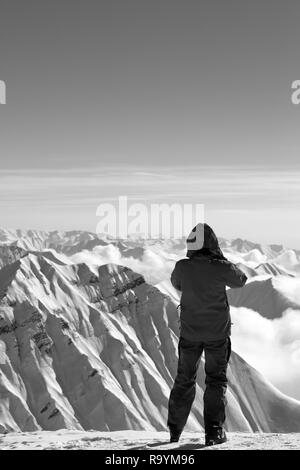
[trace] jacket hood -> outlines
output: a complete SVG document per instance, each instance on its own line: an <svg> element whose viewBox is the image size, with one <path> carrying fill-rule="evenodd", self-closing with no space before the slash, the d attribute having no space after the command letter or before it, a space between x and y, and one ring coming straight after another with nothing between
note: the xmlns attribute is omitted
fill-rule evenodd
<svg viewBox="0 0 300 470"><path fill-rule="evenodd" d="M208 224L204 223L198 223L193 229L190 233L187 239L187 252L186 256L190 258L196 256L202 256L221 259L226 259L223 254L220 248L218 240L212 228Z"/></svg>

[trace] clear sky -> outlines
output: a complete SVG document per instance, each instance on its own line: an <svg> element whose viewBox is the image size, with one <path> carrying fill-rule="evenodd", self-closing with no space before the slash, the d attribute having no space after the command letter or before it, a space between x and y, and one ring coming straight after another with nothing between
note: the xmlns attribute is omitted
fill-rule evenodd
<svg viewBox="0 0 300 470"><path fill-rule="evenodd" d="M291 104L291 83L300 77L300 1L249 0L106 0L51 0L3 1L1 5L0 26L0 79L6 81L7 105L0 105L0 223L1 227L72 228L94 229L96 205L106 198L126 194L134 198L157 198L161 201L192 201L206 204L207 222L216 225L221 235L240 236L273 242L282 242L300 247L299 234L300 183L299 140L300 108Z"/></svg>

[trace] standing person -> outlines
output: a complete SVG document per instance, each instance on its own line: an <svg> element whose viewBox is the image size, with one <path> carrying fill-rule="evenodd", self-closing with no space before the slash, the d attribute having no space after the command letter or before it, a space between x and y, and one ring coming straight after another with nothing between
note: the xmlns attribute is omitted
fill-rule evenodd
<svg viewBox="0 0 300 470"><path fill-rule="evenodd" d="M206 445L213 445L222 443L226 441L226 435L224 430L227 382L226 371L231 352L231 322L229 306L226 291L226 286L233 288L243 287L248 277L232 263L225 258L220 248L216 235L210 226L206 223L195 226L187 240L187 258L179 260L176 264L171 276L172 285L181 292L180 333L178 348L179 357L177 375L169 398L168 415L168 425L170 432L170 442L178 441L188 418L195 397L197 372L203 350L205 355L206 388L204 394L204 415L205 441Z"/></svg>

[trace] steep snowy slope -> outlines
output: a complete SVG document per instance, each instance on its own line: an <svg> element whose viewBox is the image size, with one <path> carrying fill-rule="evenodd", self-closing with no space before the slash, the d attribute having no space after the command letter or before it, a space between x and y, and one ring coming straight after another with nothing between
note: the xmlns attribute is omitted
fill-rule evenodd
<svg viewBox="0 0 300 470"><path fill-rule="evenodd" d="M293 277L296 275L292 272L289 272L288 270L283 267L276 264L277 263L270 262L266 262L260 264L255 267L255 271L257 275L260 275L269 274L273 276L283 275L286 276Z"/></svg>
<svg viewBox="0 0 300 470"><path fill-rule="evenodd" d="M0 429L30 431L37 429L53 430L63 428L75 429L118 430L123 429L166 430L167 404L177 365L178 317L176 301L145 282L143 277L126 267L110 264L97 267L85 264L69 265L55 258L38 254L31 254L3 268L0 274ZM229 372L228 413L227 427L231 430L248 431L255 430L282 432L300 431L300 403L281 394L259 374L233 353ZM203 423L202 402L205 375L200 367L195 403L186 430L200 430Z"/></svg>

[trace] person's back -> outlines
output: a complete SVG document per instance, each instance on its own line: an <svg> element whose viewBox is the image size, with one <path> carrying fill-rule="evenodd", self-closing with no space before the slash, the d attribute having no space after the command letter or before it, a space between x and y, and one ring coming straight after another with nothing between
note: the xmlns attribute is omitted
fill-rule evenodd
<svg viewBox="0 0 300 470"><path fill-rule="evenodd" d="M182 293L180 304L180 335L178 347L179 358L177 374L169 401L168 425L171 435L171 442L177 442L185 425L195 396L197 371L203 351L205 352L205 359L206 387L204 395L204 419L206 444L210 445L225 442L226 436L223 427L225 420L226 393L227 383L226 371L231 352L231 343L230 339L231 329L230 311L225 287L243 287L248 277L232 263L225 258L219 246L217 238L210 226L206 224L198 224L189 235L187 242L188 249L187 254L188 259L183 259L177 262L171 276L172 285ZM199 226L202 239L197 237Z"/></svg>
<svg viewBox="0 0 300 470"><path fill-rule="evenodd" d="M247 279L246 275L230 262L224 259L220 259L199 253L195 253L190 259L181 259L176 265L171 277L171 281L174 287L182 292L181 301L181 336L192 341L204 341L220 339L230 335L230 329L231 323L228 302L226 292L226 286L233 287L242 287L245 283Z"/></svg>

